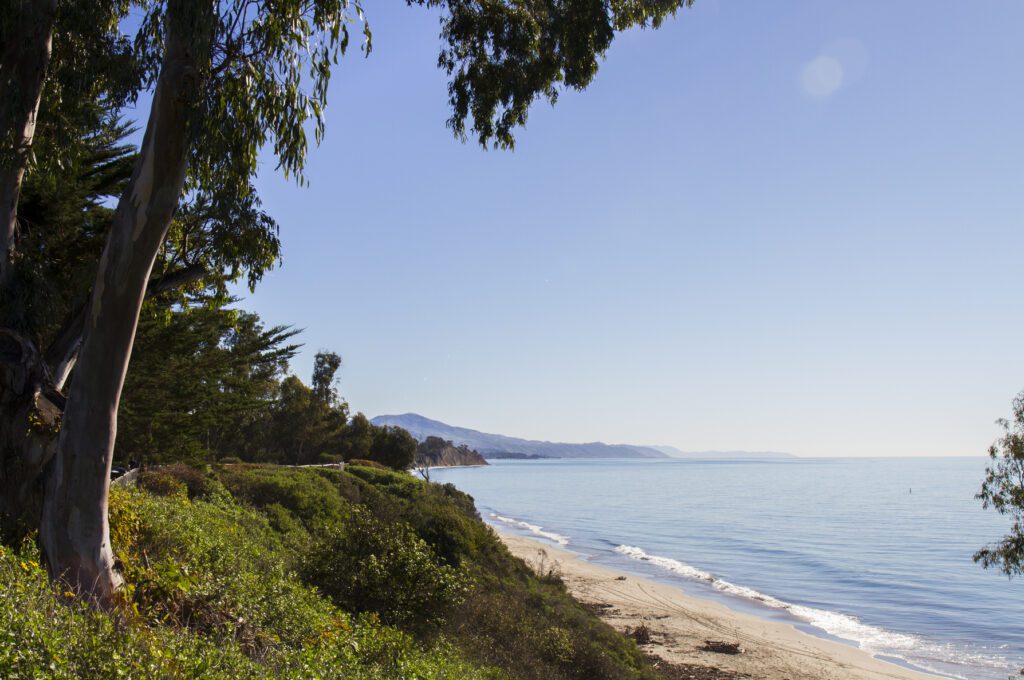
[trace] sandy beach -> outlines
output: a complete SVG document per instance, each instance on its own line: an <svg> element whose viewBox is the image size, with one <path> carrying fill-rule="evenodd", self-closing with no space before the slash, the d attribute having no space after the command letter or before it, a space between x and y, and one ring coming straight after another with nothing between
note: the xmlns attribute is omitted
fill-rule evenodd
<svg viewBox="0 0 1024 680"><path fill-rule="evenodd" d="M582 557L521 536L498 532L510 551L535 568L556 565L572 595L598 613L604 621L621 631L633 630L642 625L650 629L652 640L644 649L668 664L680 666L673 678L734 678L806 680L854 679L875 680L934 680L937 676L921 673L877 659L854 647L808 635L787 624L768 621L732 610L716 602L688 595L679 588L593 564ZM744 652L734 655L702 650L708 640L740 643ZM704 673L701 669L718 669L721 673Z"/></svg>

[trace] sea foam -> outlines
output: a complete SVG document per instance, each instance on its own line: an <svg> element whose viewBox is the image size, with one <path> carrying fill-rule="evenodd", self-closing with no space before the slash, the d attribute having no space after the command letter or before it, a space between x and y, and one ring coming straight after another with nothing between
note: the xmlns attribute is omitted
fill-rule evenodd
<svg viewBox="0 0 1024 680"><path fill-rule="evenodd" d="M513 518L501 516L494 513L490 513L490 517L504 524L528 531L536 535L554 542L565 547L569 542L569 538L554 532L544 530L543 527Z"/></svg>
<svg viewBox="0 0 1024 680"><path fill-rule="evenodd" d="M995 668L1001 667L1005 660L985 655L975 654L949 645L937 644L913 635L891 631L864 623L853 615L790 603L747 587L734 584L695 567L671 558L649 554L638 546L618 545L614 552L636 560L646 562L681 576L706 582L719 592L755 601L770 608L783 610L795 617L836 637L854 642L862 649L871 654L890 656L906 660L928 670L936 670L928 661L944 664L972 664ZM969 679L953 673L952 677Z"/></svg>
<svg viewBox="0 0 1024 680"><path fill-rule="evenodd" d="M570 539L568 547L602 563L633 564L636 571L672 581L698 594L773 619L785 619L809 633L839 639L883 659L905 662L943 675L978 680L1004 680L1024 668L1024 640L1019 615L1024 606L1024 591L973 564L969 558L984 536L1000 536L1004 525L970 501L985 464L982 459L795 459L777 463L675 460L654 462L537 461L494 465L490 470L450 470L437 472L480 501L484 518L496 527L559 547L557 539L539 536L532 527L503 523L487 513L523 520ZM721 502L726 489L737 492L726 508Z"/></svg>

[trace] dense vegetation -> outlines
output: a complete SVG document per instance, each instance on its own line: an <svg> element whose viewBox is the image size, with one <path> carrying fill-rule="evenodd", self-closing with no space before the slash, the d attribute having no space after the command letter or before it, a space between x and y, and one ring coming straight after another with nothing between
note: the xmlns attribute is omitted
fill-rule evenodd
<svg viewBox="0 0 1024 680"><path fill-rule="evenodd" d="M1024 575L1024 391L1012 401L1012 420L1001 419L997 422L1003 430L1003 435L989 449L990 461L982 487L977 497L982 500L984 508L991 508L1010 519L1012 523L1009 533L997 543L983 548L975 554L974 559L985 567L999 568L1010 577Z"/></svg>
<svg viewBox="0 0 1024 680"><path fill-rule="evenodd" d="M149 301L141 318L132 365L125 382L115 459L122 464L134 461L148 464L181 461L196 463L223 461L266 462L296 465L338 462L355 458L375 460L398 470L412 466L417 443L404 431L374 426L361 414L350 415L347 403L338 395L337 376L342 360L335 352L317 352L310 386L288 371L288 361L297 351L296 330L285 327L266 328L256 315L231 308L231 300L204 299L189 304L162 300Z"/></svg>
<svg viewBox="0 0 1024 680"><path fill-rule="evenodd" d="M253 181L262 162L303 184L310 134L318 144L324 136L331 70L348 51L354 31L362 34L361 50L369 56L372 36L362 3L345 0L98 0L94 2L37 1L0 4L0 262L0 535L36 528L50 576L88 592L101 606L112 604L121 585L108 531L108 471L114 459L121 397L146 300L169 293L184 307L209 291L223 303L228 284L245 278L251 287L280 259L276 220L264 212ZM692 0L617 0L605 3L481 3L458 0L418 0L407 3L432 8L442 23L437 64L448 74L449 125L459 139L472 133L482 145L510 148L533 103L542 98L554 104L563 88L582 90L591 82L617 31L657 26ZM407 442L400 433L384 432L370 447L396 467ZM137 150L118 143L125 136L120 117L143 114L130 123L144 132ZM284 455L335 455L318 434L312 446L284 449ZM36 215L28 209L34 181L39 190ZM161 440L142 429L135 434L152 444ZM183 442L195 453L194 431ZM297 389L298 407L308 395Z"/></svg>
<svg viewBox="0 0 1024 680"><path fill-rule="evenodd" d="M381 467L352 465L343 469L232 465L195 468L179 464L143 473L137 487L116 487L111 494L111 530L117 556L128 582L114 611L103 614L50 586L32 544L0 551L0 676L7 678L54 677L173 677L524 678L640 678L653 676L633 642L615 633L569 597L556 576L538 577L511 555L476 515L472 499L448 485L428 484Z"/></svg>
<svg viewBox="0 0 1024 680"><path fill-rule="evenodd" d="M372 426L362 414L351 414L337 387L342 358L329 351L318 352L308 384L288 370L298 347L295 329L265 326L256 315L237 309L225 286L240 275L258 276L276 257L276 227L255 213L229 226L203 220L192 210L181 211L156 269L163 278L199 261L223 275L153 282L143 307L119 416L116 459L147 464L137 487L116 487L110 498L110 540L122 584L104 612L81 590L47 578L36 532L22 524L0 549L0 677L204 677L501 678L644 677L650 674L635 645L605 626L569 597L556 578L538 578L510 555L477 517L471 499L449 487L426 484L399 472L412 464L417 444L405 430ZM49 257L45 241L32 251L40 296L28 296L21 307L4 304L3 311L31 321L49 339L61 335L61 318L75 315L79 299L66 296L68 285L43 295L46 280L90 278L110 209L104 206L124 185L136 150L124 142L125 127L98 109L75 164L26 179L23 213L79 245L75 262ZM217 259L241 247L237 239L269 242L266 258L229 271ZM280 467L337 461L363 462L344 469ZM258 233L246 232L249 217Z"/></svg>

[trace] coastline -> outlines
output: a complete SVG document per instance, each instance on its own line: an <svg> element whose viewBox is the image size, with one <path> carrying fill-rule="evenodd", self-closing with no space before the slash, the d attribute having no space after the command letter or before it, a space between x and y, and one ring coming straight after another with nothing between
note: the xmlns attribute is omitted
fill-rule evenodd
<svg viewBox="0 0 1024 680"><path fill-rule="evenodd" d="M591 563L582 556L491 526L509 550L532 567L546 570L553 567L559 572L570 594L597 613L603 621L622 632L644 625L651 631L652 643L642 646L644 650L670 664L713 668L739 678L786 678L790 680L933 680L938 677L879 659L857 648L807 634L788 624L770 621L732 610L720 603L689 595L679 588ZM737 656L701 650L708 639L740 643L745 651Z"/></svg>

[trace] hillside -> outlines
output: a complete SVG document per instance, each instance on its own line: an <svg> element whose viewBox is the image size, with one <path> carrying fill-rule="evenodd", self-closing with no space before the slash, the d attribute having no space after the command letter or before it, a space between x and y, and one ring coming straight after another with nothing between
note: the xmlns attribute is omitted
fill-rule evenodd
<svg viewBox="0 0 1024 680"><path fill-rule="evenodd" d="M457 427L416 414L409 413L400 415L380 415L369 421L376 426L399 426L411 433L417 440L423 441L432 436L470 447L481 453L486 458L499 458L506 454L519 454L547 458L668 458L666 454L651 447L627 445L611 445L600 442L584 443L564 443L530 440L481 432L467 428Z"/></svg>
<svg viewBox="0 0 1024 680"><path fill-rule="evenodd" d="M444 440L438 437L431 436L418 444L415 461L415 466L440 467L488 465L486 459L477 452L464 444L456 446L453 442Z"/></svg>
<svg viewBox="0 0 1024 680"><path fill-rule="evenodd" d="M410 475L369 466L349 465L344 469L233 465L197 469L177 465L143 473L133 487L115 487L111 493L111 536L126 584L122 601L110 612L95 611L74 594L52 589L32 541L17 548L0 545L0 678L109 678L311 678L459 680L652 680L658 676L633 641L606 625L569 595L555 571L538 574L512 555L478 516L471 498L448 485L426 484Z"/></svg>

